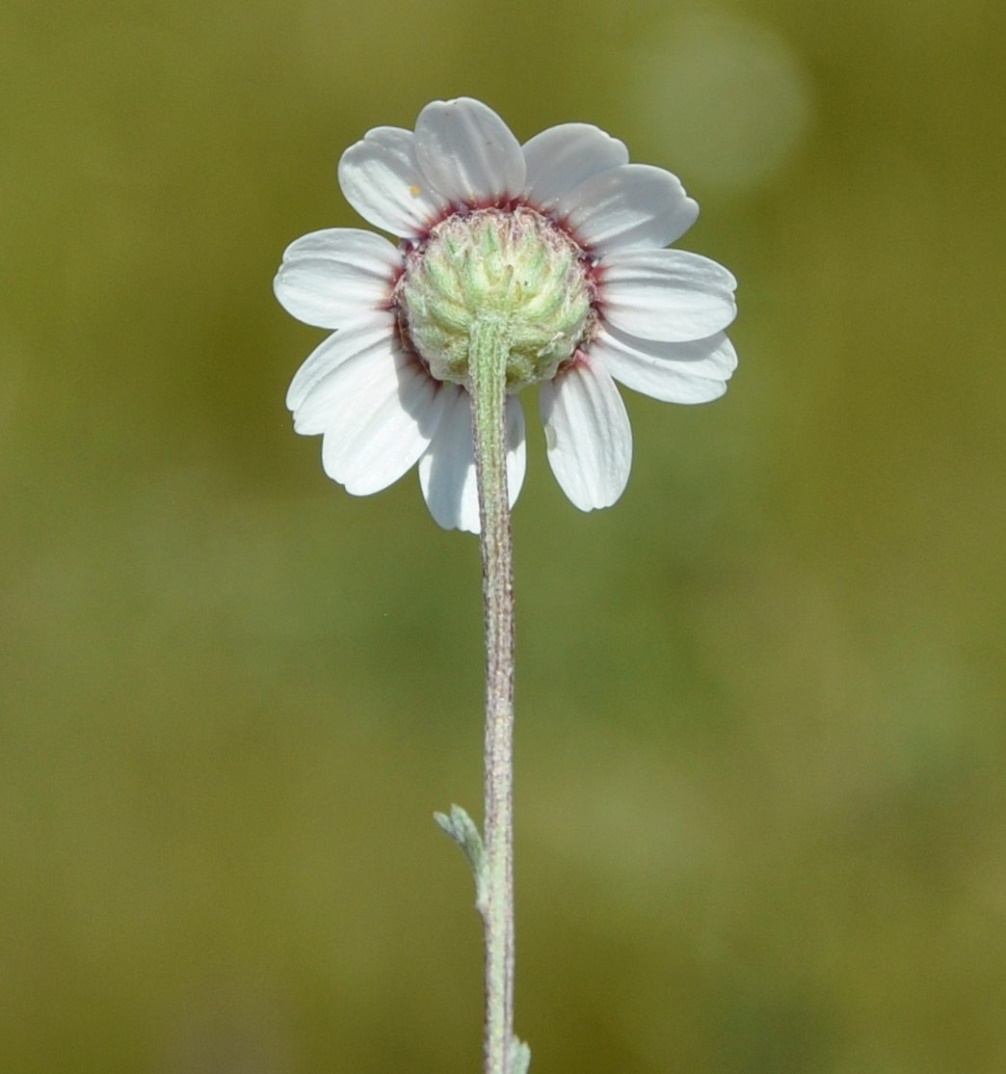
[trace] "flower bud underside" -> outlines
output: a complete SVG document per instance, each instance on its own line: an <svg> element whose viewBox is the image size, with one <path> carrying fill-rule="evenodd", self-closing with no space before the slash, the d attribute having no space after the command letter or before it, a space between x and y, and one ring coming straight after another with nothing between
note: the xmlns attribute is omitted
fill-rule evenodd
<svg viewBox="0 0 1006 1074"><path fill-rule="evenodd" d="M468 386L469 331L477 319L490 316L506 322L510 343L506 375L507 391L513 393L532 383L554 377L560 365L572 357L589 327L592 291L582 250L570 237L533 209L523 206L509 212L491 208L450 216L432 229L428 238L407 253L405 270L395 292L402 329L435 378Z"/></svg>

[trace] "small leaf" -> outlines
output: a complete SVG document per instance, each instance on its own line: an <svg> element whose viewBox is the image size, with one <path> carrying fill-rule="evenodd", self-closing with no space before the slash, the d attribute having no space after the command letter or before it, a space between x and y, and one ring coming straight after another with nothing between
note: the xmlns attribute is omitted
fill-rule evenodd
<svg viewBox="0 0 1006 1074"><path fill-rule="evenodd" d="M442 813L435 813L434 818L439 827L456 842L462 850L470 864L475 878L477 890L481 890L484 856L484 847L482 838L476 826L464 809L452 804L449 816Z"/></svg>
<svg viewBox="0 0 1006 1074"><path fill-rule="evenodd" d="M530 1066L531 1056L531 1052L529 1046L514 1036L512 1043L513 1043L511 1063L511 1074L527 1074Z"/></svg>

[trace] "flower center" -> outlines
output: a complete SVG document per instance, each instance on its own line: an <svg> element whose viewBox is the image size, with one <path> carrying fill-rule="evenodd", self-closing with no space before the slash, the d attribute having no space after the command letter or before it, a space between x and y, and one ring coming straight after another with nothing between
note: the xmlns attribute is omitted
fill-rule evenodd
<svg viewBox="0 0 1006 1074"><path fill-rule="evenodd" d="M507 389L511 394L534 382L552 378L562 363L572 357L588 331L593 289L580 246L539 213L525 206L509 211L491 208L453 215L434 227L426 240L408 251L396 294L401 328L436 379L469 386L469 332L476 319L490 314L506 321L511 342L506 372Z"/></svg>

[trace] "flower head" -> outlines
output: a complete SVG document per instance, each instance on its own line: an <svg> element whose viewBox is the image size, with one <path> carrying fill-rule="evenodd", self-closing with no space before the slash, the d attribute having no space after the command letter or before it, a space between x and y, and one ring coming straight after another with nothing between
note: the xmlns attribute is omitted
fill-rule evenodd
<svg viewBox="0 0 1006 1074"><path fill-rule="evenodd" d="M468 387L467 350L471 323L488 312L506 318L512 340L506 369L509 500L516 501L525 471L525 423L518 392L536 382L550 466L569 499L583 511L612 505L628 483L632 448L628 417L614 381L662 401L698 404L721 396L738 360L723 331L735 317L735 279L722 266L697 254L668 249L695 221L699 209L672 173L629 161L625 145L593 126L575 123L552 127L521 145L497 114L479 101L464 99L429 104L418 117L415 131L377 127L343 154L338 176L346 198L369 223L401 239L397 246L370 231L332 228L307 235L289 245L274 283L278 299L291 314L309 324L334 331L297 371L286 398L300 434L323 434L323 464L327 474L357 496L376 492L394 482L417 462L423 495L439 525L478 532L479 521Z"/></svg>

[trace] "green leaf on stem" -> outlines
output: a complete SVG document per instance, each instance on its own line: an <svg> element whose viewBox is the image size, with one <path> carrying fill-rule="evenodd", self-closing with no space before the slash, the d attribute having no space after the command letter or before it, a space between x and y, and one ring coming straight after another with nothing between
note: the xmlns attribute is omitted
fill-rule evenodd
<svg viewBox="0 0 1006 1074"><path fill-rule="evenodd" d="M530 1066L531 1056L531 1052L529 1047L526 1043L521 1041L515 1036L513 1039L513 1046L511 1056L511 1070L512 1074L527 1074Z"/></svg>
<svg viewBox="0 0 1006 1074"><path fill-rule="evenodd" d="M484 868L484 844L477 827L465 810L457 805L452 805L449 815L442 813L434 813L434 818L439 827L458 844L471 866L475 880L477 893L481 893Z"/></svg>

